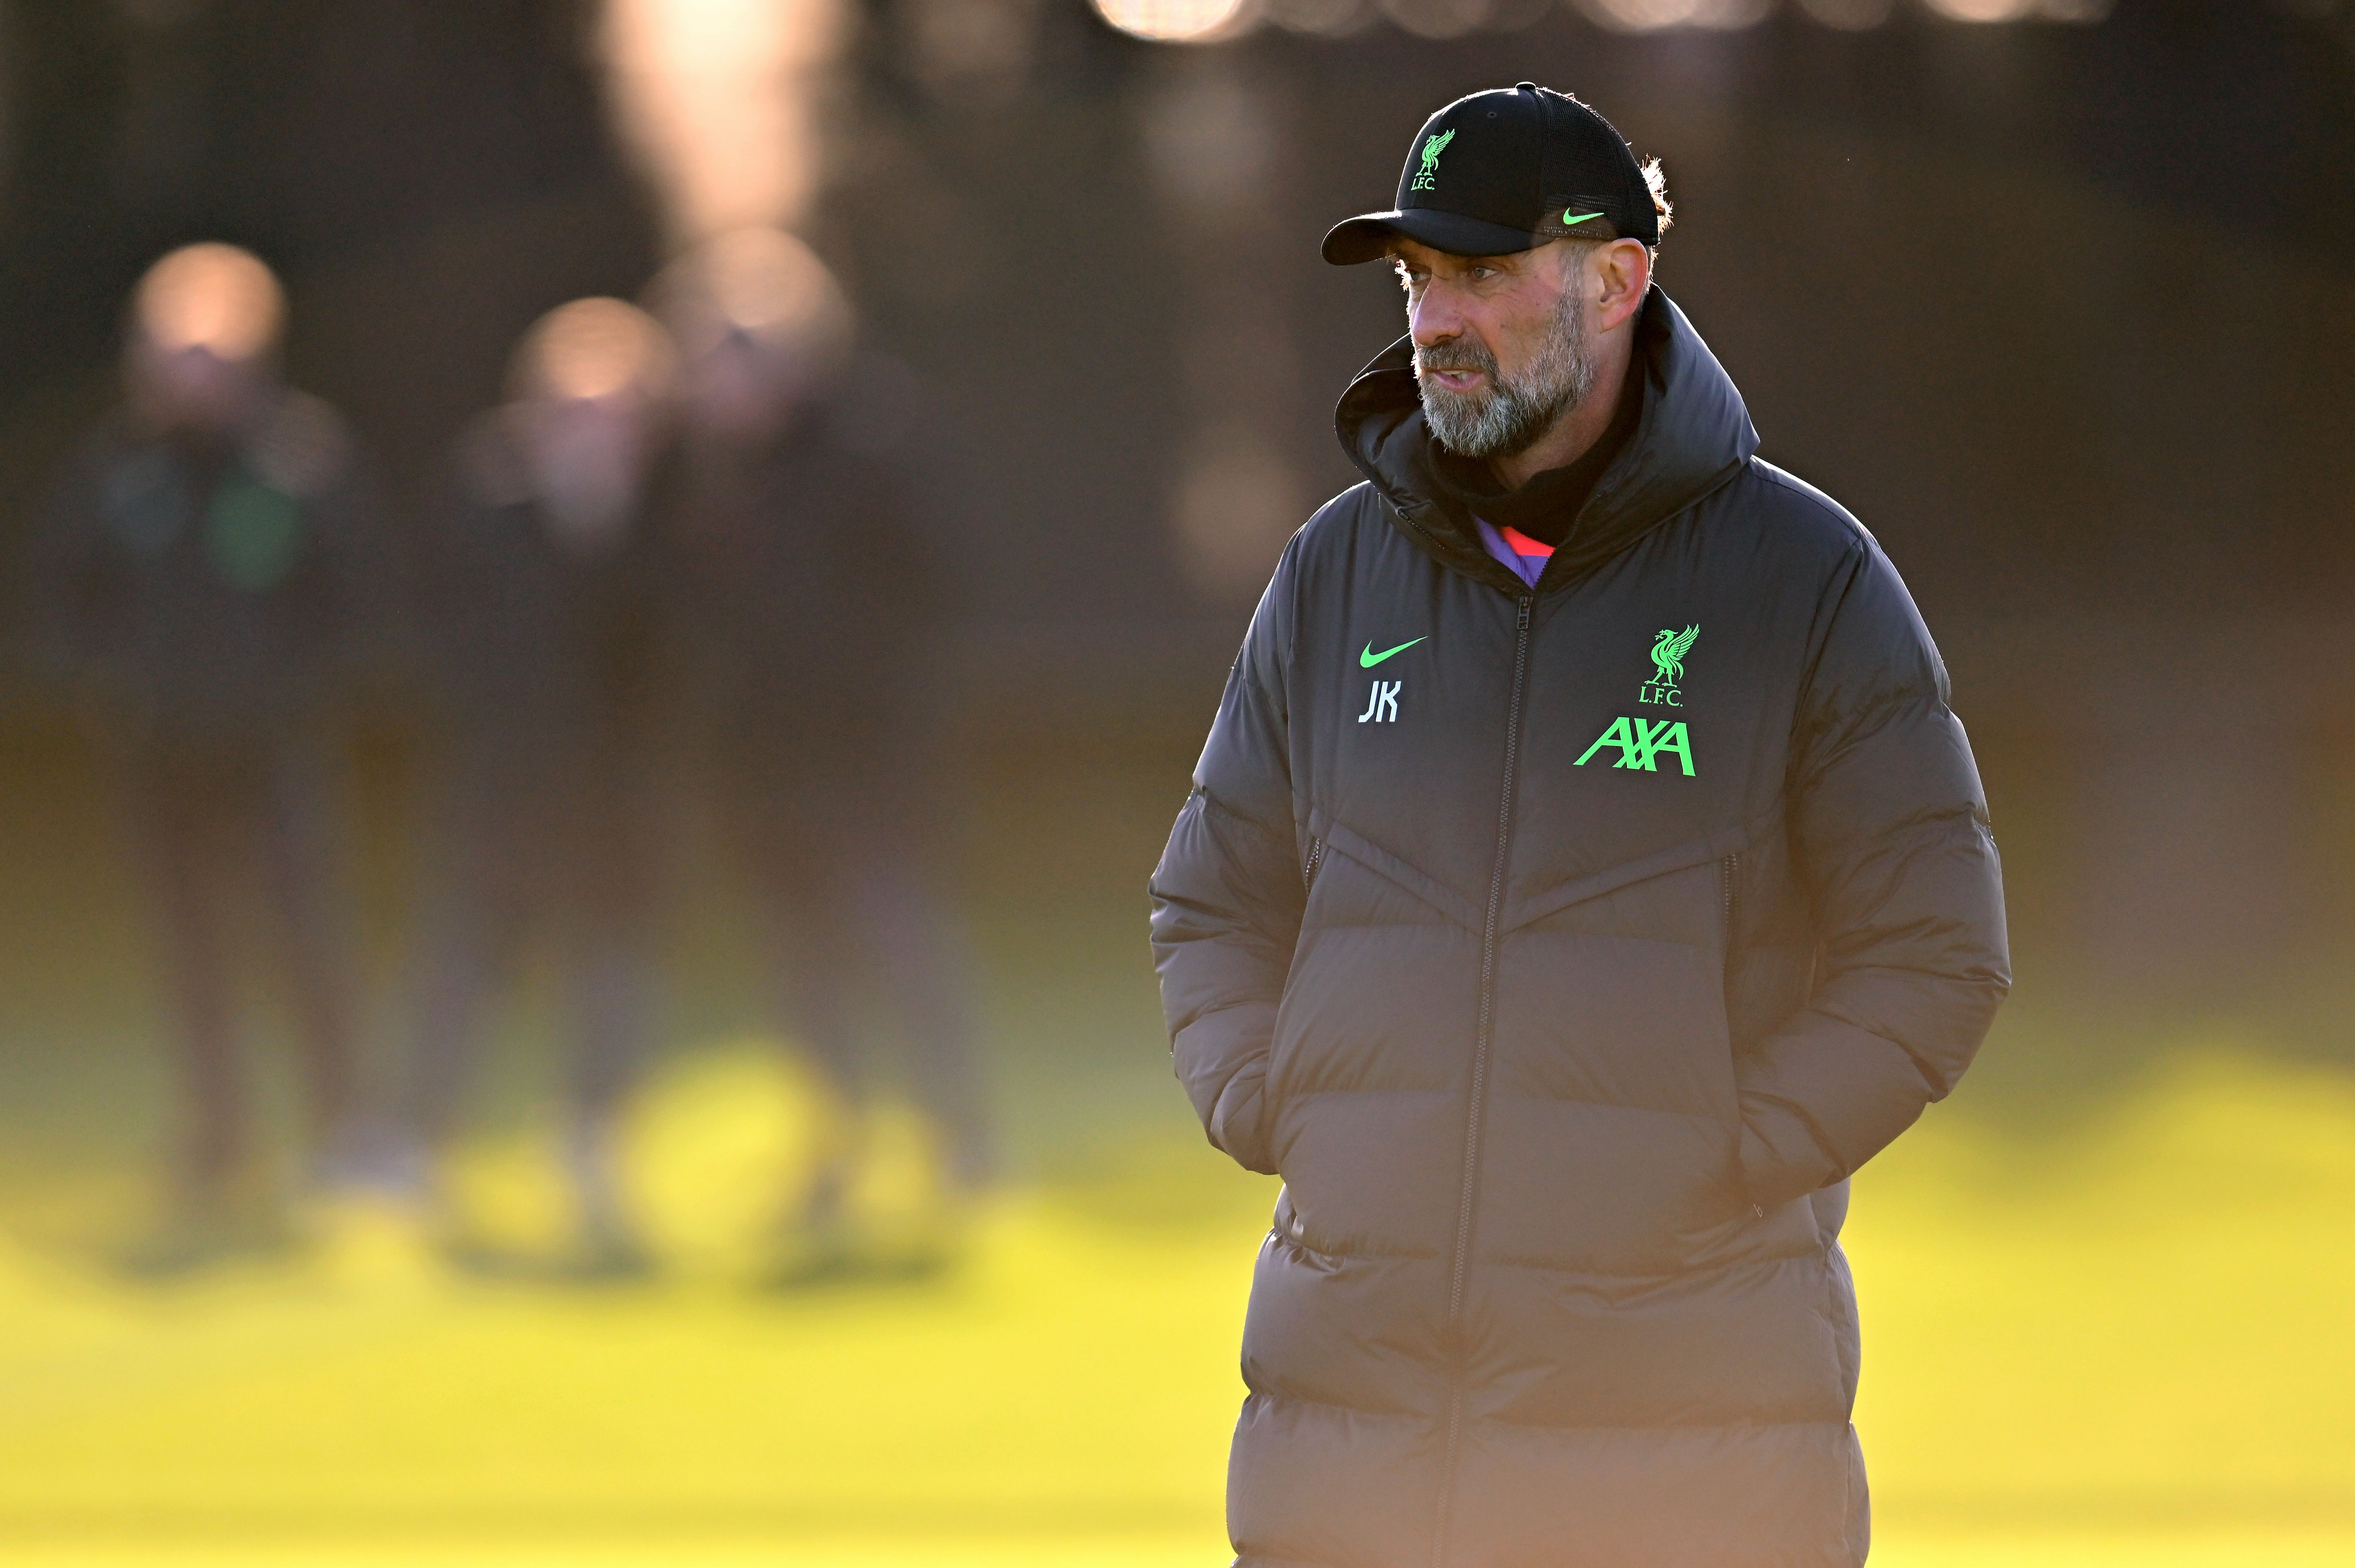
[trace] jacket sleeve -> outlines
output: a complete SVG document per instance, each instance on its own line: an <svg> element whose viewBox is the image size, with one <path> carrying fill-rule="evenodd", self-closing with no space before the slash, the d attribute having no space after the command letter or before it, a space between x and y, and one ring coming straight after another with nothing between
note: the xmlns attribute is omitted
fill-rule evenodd
<svg viewBox="0 0 2355 1568"><path fill-rule="evenodd" d="M1305 895L1293 819L1284 677L1291 635L1290 597L1296 537L1258 608L1233 668L1185 804L1152 879L1152 938L1175 1067L1213 1145L1250 1170L1273 1173L1264 1084L1273 1026L1298 932Z"/></svg>
<svg viewBox="0 0 2355 1568"><path fill-rule="evenodd" d="M1802 697L1793 748L1790 829L1795 859L1813 915L1818 969L1810 1002L1743 1058L1739 1070L1744 1178L1753 1202L1768 1207L1847 1178L1949 1092L1971 1061L2010 981L1998 858L1968 740L1950 708L1946 673L1905 588L1885 556L1868 543L1829 592L1829 616Z"/></svg>

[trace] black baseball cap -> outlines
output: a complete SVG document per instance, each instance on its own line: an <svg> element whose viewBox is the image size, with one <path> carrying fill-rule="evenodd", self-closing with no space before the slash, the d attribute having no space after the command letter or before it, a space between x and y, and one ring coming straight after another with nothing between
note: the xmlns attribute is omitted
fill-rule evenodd
<svg viewBox="0 0 2355 1568"><path fill-rule="evenodd" d="M1492 90L1464 97L1432 115L1411 145L1392 210L1355 217L1335 227L1323 240L1323 259L1339 266L1381 258L1395 236L1405 236L1445 253L1468 256L1517 254L1560 238L1632 238L1656 245L1659 238L1658 211L1627 141L1602 116L1575 98L1525 81L1509 90Z"/></svg>

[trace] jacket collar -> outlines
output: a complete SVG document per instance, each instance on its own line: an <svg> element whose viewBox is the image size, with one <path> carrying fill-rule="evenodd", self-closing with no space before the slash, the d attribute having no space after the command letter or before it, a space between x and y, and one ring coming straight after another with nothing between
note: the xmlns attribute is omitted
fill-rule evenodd
<svg viewBox="0 0 2355 1568"><path fill-rule="evenodd" d="M1732 478L1760 444L1741 396L1716 358L1673 301L1654 285L1638 321L1635 364L1647 378L1643 415L1632 437L1597 484L1539 583L1548 592L1585 574ZM1433 470L1433 452L1412 369L1412 342L1403 336L1359 373L1336 407L1336 427L1345 452L1389 503L1403 533L1444 566L1515 593L1523 591L1520 581L1486 553L1471 523Z"/></svg>

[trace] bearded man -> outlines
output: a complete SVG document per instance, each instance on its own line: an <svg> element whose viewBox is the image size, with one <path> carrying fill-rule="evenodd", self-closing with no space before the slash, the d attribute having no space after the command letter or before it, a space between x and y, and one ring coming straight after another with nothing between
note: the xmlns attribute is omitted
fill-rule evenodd
<svg viewBox="0 0 2355 1568"><path fill-rule="evenodd" d="M1329 262L1395 259L1411 326L1343 395L1337 425L1365 481L1325 505L1291 541L1253 620L1154 885L1154 937L1177 1069L1215 1146L1285 1182L1253 1279L1228 1491L1239 1563L1649 1568L1861 1563L1868 1549L1867 1490L1850 1416L1859 1368L1854 1290L1838 1243L1850 1175L1955 1086L2009 985L1998 864L1977 777L1938 655L1895 571L1865 529L1827 496L1768 464L1732 381L1651 274L1668 209L1659 173L1576 100L1525 83L1449 104L1416 135L1392 209L1343 222L1324 241Z"/></svg>

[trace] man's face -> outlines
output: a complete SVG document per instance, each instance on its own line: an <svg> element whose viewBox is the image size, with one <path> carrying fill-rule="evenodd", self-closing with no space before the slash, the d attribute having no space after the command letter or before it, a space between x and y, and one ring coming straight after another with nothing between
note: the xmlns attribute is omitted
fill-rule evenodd
<svg viewBox="0 0 2355 1568"><path fill-rule="evenodd" d="M1594 247L1573 241L1558 241L1515 255L1469 258L1449 255L1401 237L1392 250L1406 291L1416 371L1427 423L1435 438L1452 452L1480 459L1509 458L1526 450L1593 391L1598 371L1585 321L1588 254Z"/></svg>

